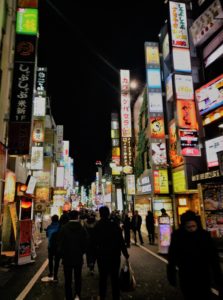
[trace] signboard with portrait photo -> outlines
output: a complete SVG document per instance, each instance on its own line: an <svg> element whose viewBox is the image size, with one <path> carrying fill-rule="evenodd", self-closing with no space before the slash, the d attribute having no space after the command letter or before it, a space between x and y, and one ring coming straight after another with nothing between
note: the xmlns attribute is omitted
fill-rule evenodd
<svg viewBox="0 0 223 300"><path fill-rule="evenodd" d="M164 117L162 116L158 116L154 117L150 117L150 126L151 138L153 138L160 139L165 138L164 123Z"/></svg>

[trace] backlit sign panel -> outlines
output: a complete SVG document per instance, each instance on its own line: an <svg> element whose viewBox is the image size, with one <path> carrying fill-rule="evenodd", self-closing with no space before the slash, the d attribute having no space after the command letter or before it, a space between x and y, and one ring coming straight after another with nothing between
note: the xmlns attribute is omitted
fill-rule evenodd
<svg viewBox="0 0 223 300"><path fill-rule="evenodd" d="M172 51L173 53L173 60L174 70L178 72L185 72L190 73L191 71L191 64L190 53L189 49L180 48L176 48L174 46Z"/></svg>
<svg viewBox="0 0 223 300"><path fill-rule="evenodd" d="M208 167L214 167L219 165L218 156L217 157L217 152L223 151L223 136L219 136L219 137L209 140L205 141L207 161Z"/></svg>
<svg viewBox="0 0 223 300"><path fill-rule="evenodd" d="M151 113L155 112L160 113L158 112L163 112L163 111L162 94L160 93L149 93L149 110Z"/></svg>
<svg viewBox="0 0 223 300"><path fill-rule="evenodd" d="M181 145L181 154L184 156L200 156L200 151L198 145L198 132L195 130L190 130L180 129L179 132L180 141Z"/></svg>
<svg viewBox="0 0 223 300"><path fill-rule="evenodd" d="M168 176L167 170L155 170L153 171L154 181L154 192L158 194L167 194L169 193L169 189Z"/></svg>
<svg viewBox="0 0 223 300"><path fill-rule="evenodd" d="M173 181L173 187L174 193L185 192L187 190L186 183L186 178L185 171L183 170L178 170L180 171L175 171L172 173Z"/></svg>
<svg viewBox="0 0 223 300"><path fill-rule="evenodd" d="M147 83L149 88L155 88L160 89L161 87L161 80L160 69L147 69Z"/></svg>
<svg viewBox="0 0 223 300"><path fill-rule="evenodd" d="M219 107L223 105L223 74L211 81L195 91L196 97L198 104L199 111L201 115L205 114L210 111Z"/></svg>
<svg viewBox="0 0 223 300"><path fill-rule="evenodd" d="M194 101L184 100L177 100L177 112L178 122L178 126L182 128L193 129L197 129L198 127L196 116L195 103Z"/></svg>
<svg viewBox="0 0 223 300"><path fill-rule="evenodd" d="M36 97L34 98L33 107L33 114L34 116L43 117L46 115L46 98L42 97Z"/></svg>
<svg viewBox="0 0 223 300"><path fill-rule="evenodd" d="M176 97L177 99L190 100L194 100L194 93L192 76L188 75L180 75L176 74L175 77L175 83Z"/></svg>
<svg viewBox="0 0 223 300"><path fill-rule="evenodd" d="M19 34L24 34L37 35L38 29L38 10L33 8L18 8L17 12L16 23L16 33Z"/></svg>
<svg viewBox="0 0 223 300"><path fill-rule="evenodd" d="M31 156L31 170L42 170L43 168L43 147L32 147Z"/></svg>
<svg viewBox="0 0 223 300"><path fill-rule="evenodd" d="M187 31L187 24L186 7L184 3L174 2L170 1L169 3L170 11L170 20L172 39L172 46L177 47L189 48L188 34Z"/></svg>
<svg viewBox="0 0 223 300"><path fill-rule="evenodd" d="M158 116L154 117L150 117L150 126L151 138L155 138L158 139L165 138L164 123L164 117L162 116Z"/></svg>
<svg viewBox="0 0 223 300"><path fill-rule="evenodd" d="M130 137L132 136L131 121L131 117L130 98L130 74L129 70L122 70L120 71L121 89L121 127L122 137Z"/></svg>
<svg viewBox="0 0 223 300"><path fill-rule="evenodd" d="M150 144L152 149L152 160L155 165L164 165L164 167L167 163L166 150L166 146L165 142L160 142L162 143L152 143Z"/></svg>

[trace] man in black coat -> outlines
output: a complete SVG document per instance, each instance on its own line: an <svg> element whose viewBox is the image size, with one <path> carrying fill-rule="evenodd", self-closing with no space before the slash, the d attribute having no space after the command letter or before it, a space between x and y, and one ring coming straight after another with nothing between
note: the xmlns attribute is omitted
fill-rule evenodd
<svg viewBox="0 0 223 300"><path fill-rule="evenodd" d="M212 299L211 294L211 285L213 280L220 292L220 299L222 299L222 275L217 250L211 237L208 231L202 229L201 223L199 218L193 211L188 211L181 215L181 227L172 233L171 242L168 255L167 277L171 285L175 286L177 281L176 275L177 273L176 268L178 268L179 284L185 300L193 300L197 299L208 300Z"/></svg>
<svg viewBox="0 0 223 300"><path fill-rule="evenodd" d="M146 227L148 232L149 242L149 243L153 245L155 240L155 225L153 213L150 211L147 212L146 221Z"/></svg>
<svg viewBox="0 0 223 300"><path fill-rule="evenodd" d="M65 282L65 292L66 300L80 299L81 289L81 277L83 261L83 256L86 251L87 235L85 229L81 225L78 219L79 215L78 211L73 210L75 211L71 211L69 215L70 219L61 229L59 237L58 245L58 249L63 261ZM74 271L75 287L75 298L73 297L72 292L72 274Z"/></svg>
<svg viewBox="0 0 223 300"><path fill-rule="evenodd" d="M141 245L144 244L141 232L142 218L139 214L137 210L136 209L132 218L132 229L134 233L135 245L137 244L137 231L138 233Z"/></svg>
<svg viewBox="0 0 223 300"><path fill-rule="evenodd" d="M122 234L121 228L114 222L109 219L109 211L108 207L104 206L99 208L100 218L101 218L98 222L95 227L94 236L94 245L95 253L97 260L99 272L99 286L100 300L104 300L106 297L107 281L109 274L111 278L112 292L112 296L114 300L120 300L119 276L121 253L122 252L127 261L129 256Z"/></svg>

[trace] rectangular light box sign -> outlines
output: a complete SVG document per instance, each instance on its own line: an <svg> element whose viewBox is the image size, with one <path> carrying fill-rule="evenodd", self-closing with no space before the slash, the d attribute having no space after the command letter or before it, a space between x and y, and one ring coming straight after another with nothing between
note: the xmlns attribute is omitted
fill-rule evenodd
<svg viewBox="0 0 223 300"><path fill-rule="evenodd" d="M19 34L24 34L37 35L38 29L38 10L33 8L18 8L17 12L16 23L16 33Z"/></svg>

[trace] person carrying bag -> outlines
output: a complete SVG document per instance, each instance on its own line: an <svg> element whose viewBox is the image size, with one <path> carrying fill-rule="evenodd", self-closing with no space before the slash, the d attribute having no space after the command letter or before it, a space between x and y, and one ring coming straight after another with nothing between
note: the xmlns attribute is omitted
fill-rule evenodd
<svg viewBox="0 0 223 300"><path fill-rule="evenodd" d="M120 290L124 292L129 292L135 290L136 286L136 282L135 278L134 273L130 264L128 260L126 260L123 265L120 271L120 279L119 277L120 283Z"/></svg>

